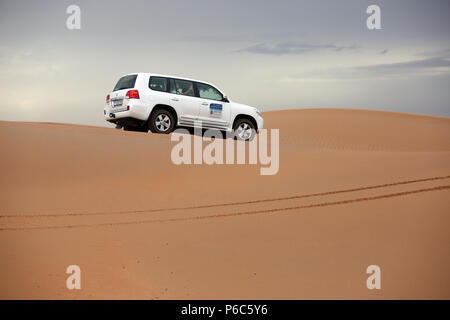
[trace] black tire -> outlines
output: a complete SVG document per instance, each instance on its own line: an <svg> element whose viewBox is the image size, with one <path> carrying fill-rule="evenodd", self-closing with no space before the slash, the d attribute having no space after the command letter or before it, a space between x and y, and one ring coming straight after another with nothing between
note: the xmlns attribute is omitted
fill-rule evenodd
<svg viewBox="0 0 450 320"><path fill-rule="evenodd" d="M156 109L151 115L148 123L148 127L151 132L156 133L163 134L167 134L173 131L175 127L175 118L171 111L164 109Z"/></svg>
<svg viewBox="0 0 450 320"><path fill-rule="evenodd" d="M256 128L253 122L246 118L241 118L236 121L233 128L234 136L234 138L238 140L249 141L253 140L255 136L256 132ZM244 130L246 134L241 134ZM240 130L242 129L243 131Z"/></svg>

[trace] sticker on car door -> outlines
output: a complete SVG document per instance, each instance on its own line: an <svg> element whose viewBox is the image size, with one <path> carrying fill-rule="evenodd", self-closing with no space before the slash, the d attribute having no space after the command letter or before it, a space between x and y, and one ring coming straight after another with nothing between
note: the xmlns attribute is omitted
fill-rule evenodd
<svg viewBox="0 0 450 320"><path fill-rule="evenodd" d="M222 108L223 110L222 104L218 104L212 103L210 105L210 116L213 117L221 117L222 113Z"/></svg>

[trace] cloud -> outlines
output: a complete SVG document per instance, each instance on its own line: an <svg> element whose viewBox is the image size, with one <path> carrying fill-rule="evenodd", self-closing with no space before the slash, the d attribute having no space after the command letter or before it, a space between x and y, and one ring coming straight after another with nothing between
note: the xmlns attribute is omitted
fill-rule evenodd
<svg viewBox="0 0 450 320"><path fill-rule="evenodd" d="M263 43L257 44L237 51L246 52L257 54L275 55L296 54L303 54L312 52L323 51L335 51L352 50L360 48L354 45L348 46L339 46L331 43L327 44L318 44L300 43L292 41L282 41L284 42Z"/></svg>
<svg viewBox="0 0 450 320"><path fill-rule="evenodd" d="M362 71L370 73L385 74L393 74L406 73L428 71L432 71L443 68L450 68L450 59L441 57L434 57L431 58L402 62L387 64L381 64L355 67L354 69L358 71Z"/></svg>
<svg viewBox="0 0 450 320"><path fill-rule="evenodd" d="M289 81L307 81L311 82L318 81L326 81L366 79L384 79L405 76L420 76L444 74L450 74L450 59L442 57L433 57L424 59L384 64L380 64L343 67L314 70L286 78Z"/></svg>
<svg viewBox="0 0 450 320"><path fill-rule="evenodd" d="M419 52L417 55L423 57L445 57L449 58L450 56L450 48L446 48L442 49L443 48L435 50Z"/></svg>

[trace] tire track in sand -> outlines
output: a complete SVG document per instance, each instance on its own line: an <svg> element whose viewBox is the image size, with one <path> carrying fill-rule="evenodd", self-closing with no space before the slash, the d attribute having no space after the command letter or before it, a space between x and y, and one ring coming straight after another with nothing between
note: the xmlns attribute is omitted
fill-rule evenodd
<svg viewBox="0 0 450 320"><path fill-rule="evenodd" d="M369 197L365 197L329 202L324 202L306 205L287 207L262 210L245 211L210 215L205 215L186 217L159 219L121 222L109 223L86 224L51 226L45 226L0 228L0 231L36 230L45 229L66 229L88 227L101 227L125 225L130 225L156 223L174 222L183 221L189 221L220 218L242 216L247 215L268 214L286 211L297 210L319 207L334 206L367 201L371 201L390 198L403 196L420 193L446 190L450 189L450 185L443 185L429 188L425 188L408 191L387 194Z"/></svg>
<svg viewBox="0 0 450 320"><path fill-rule="evenodd" d="M221 203L189 206L183 207L162 208L152 209L117 211L91 212L72 212L60 214L26 214L22 215L4 214L0 215L0 218L33 218L56 217L79 216L111 215L134 214L145 214L157 212L174 211L178 211L194 209L200 209L221 207L271 202L316 197L359 191L385 188L394 186L411 184L416 183L430 181L449 179L450 175L445 176L439 176L419 179L402 181L368 186L362 186L353 188L345 189L323 192L282 197L235 202Z"/></svg>

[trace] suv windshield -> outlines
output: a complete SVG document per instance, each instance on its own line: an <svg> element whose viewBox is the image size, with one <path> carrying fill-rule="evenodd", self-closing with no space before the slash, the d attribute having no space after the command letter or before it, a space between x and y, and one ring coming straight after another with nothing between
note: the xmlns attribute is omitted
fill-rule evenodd
<svg viewBox="0 0 450 320"><path fill-rule="evenodd" d="M114 91L116 91L124 89L134 88L137 76L138 75L128 75L119 79L119 80L113 90Z"/></svg>

